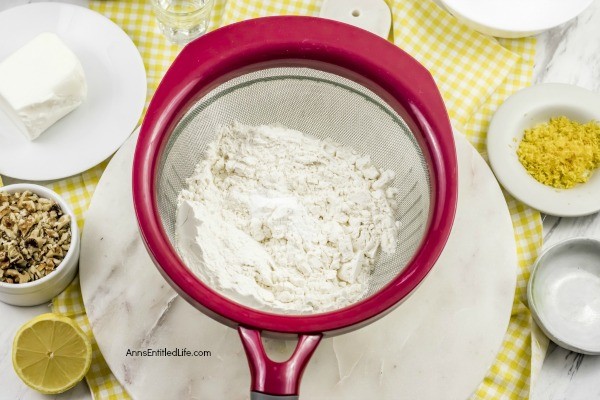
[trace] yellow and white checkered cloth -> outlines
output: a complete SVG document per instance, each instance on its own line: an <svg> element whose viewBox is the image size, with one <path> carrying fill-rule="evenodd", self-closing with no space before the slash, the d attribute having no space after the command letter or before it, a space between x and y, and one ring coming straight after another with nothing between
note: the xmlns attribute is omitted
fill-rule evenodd
<svg viewBox="0 0 600 400"><path fill-rule="evenodd" d="M393 13L393 37L396 44L415 57L431 71L441 91L454 125L465 134L478 150L483 151L488 124L493 112L507 96L531 83L535 45L535 39L509 40L499 41L475 32L460 23L430 0L388 0ZM528 399L530 389L530 378L541 364L546 343L537 340L529 311L526 306L525 291L530 268L542 244L542 225L539 213L519 203L507 195L507 200L513 220L519 260L518 284L510 324L502 348L484 380L473 395L472 399ZM161 78L181 47L168 44L158 30L149 2L145 0L92 0L90 7L110 18L127 32L139 48L146 66L150 97ZM216 0L212 17L211 28L255 17L284 14L317 15L322 0ZM77 177L66 179L50 185L72 204L78 216L82 217L105 165L101 164ZM94 341L93 365L86 378L95 399L129 399L128 395L111 373ZM77 280L54 301L54 311L75 318L92 339Z"/></svg>

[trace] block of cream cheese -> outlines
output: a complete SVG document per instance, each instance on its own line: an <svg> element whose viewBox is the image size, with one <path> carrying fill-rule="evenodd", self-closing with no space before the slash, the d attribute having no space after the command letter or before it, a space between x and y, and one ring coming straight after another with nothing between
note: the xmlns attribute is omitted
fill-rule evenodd
<svg viewBox="0 0 600 400"><path fill-rule="evenodd" d="M0 63L0 106L14 122L29 140L34 140L44 131L57 121L82 104L87 94L87 87L83 68L76 56L57 35L50 33L42 33Z"/></svg>

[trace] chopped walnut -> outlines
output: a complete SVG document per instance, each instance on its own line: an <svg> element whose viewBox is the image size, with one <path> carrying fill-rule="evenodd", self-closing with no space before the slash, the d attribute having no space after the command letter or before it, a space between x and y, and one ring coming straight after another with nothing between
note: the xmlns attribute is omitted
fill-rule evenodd
<svg viewBox="0 0 600 400"><path fill-rule="evenodd" d="M11 194L0 191L0 282L20 284L40 279L55 270L62 261L66 255L71 243L71 219L69 215L64 213L53 200L42 198L29 191Z"/></svg>

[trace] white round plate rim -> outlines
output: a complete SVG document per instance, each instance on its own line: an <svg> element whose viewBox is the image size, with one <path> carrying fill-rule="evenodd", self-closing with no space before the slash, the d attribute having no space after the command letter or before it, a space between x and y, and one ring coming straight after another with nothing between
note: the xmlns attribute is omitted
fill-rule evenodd
<svg viewBox="0 0 600 400"><path fill-rule="evenodd" d="M488 132L487 149L491 167L502 186L515 197L524 203L546 214L564 217L587 216L600 210L600 177L600 172L596 171L587 183L565 190L556 189L542 184L529 175L517 158L516 149L525 130L554 116L564 115L569 118L585 122L592 120L600 121L600 95L578 86L558 83L547 83L532 86L513 94L501 105L492 118Z"/></svg>
<svg viewBox="0 0 600 400"><path fill-rule="evenodd" d="M536 283L540 268L547 268L542 265L542 260L552 255L552 253L560 251L564 246L581 244L585 242L592 242L596 246L600 248L600 240L594 238L584 237L573 237L556 243L543 251L538 257L532 269L531 275L527 287L527 299L532 313L532 317L548 338L560 346L571 351L592 355L600 355L600 345L594 348L574 344L578 341L578 338L567 338L556 330L548 320L547 314L540 311L537 305L539 300L535 295L533 289ZM562 251L569 251L567 249Z"/></svg>
<svg viewBox="0 0 600 400"><path fill-rule="evenodd" d="M5 133L0 133L0 174L23 180L35 181L54 180L78 174L100 163L116 151L129 136L137 124L146 100L146 72L140 53L128 35L111 20L89 9L71 4L46 2L28 4L8 9L0 13L0 34L2 47L0 61L42 32L54 32L69 46L82 62L88 85L88 96L82 105L52 126L32 143L22 136L15 126L9 123L7 117L0 113L0 126Z"/></svg>
<svg viewBox="0 0 600 400"><path fill-rule="evenodd" d="M477 0L440 0L452 13L486 29L494 31L495 36L518 37L541 32L562 24L574 18L586 9L591 4L593 0L576 0L572 2L565 2L561 0L540 0L533 2L524 2L516 0L500 1L502 0L481 2ZM547 12L540 12L541 8Z"/></svg>

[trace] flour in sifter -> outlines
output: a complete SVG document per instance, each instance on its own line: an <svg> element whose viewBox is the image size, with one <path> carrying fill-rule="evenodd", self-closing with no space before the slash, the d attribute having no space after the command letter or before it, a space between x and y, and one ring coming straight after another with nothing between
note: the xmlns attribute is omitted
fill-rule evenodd
<svg viewBox="0 0 600 400"><path fill-rule="evenodd" d="M389 254L395 253L399 224L394 217L397 189L389 187L394 179L394 171L377 169L369 157L329 140L321 141L294 130L273 126L247 126L235 123L220 128L216 140L209 145L205 156L187 182L189 187L179 193L176 234L177 247L186 265L203 281L215 290L245 305L265 310L286 313L302 313L321 312L343 307L363 298L368 290L368 279L380 249Z"/></svg>

